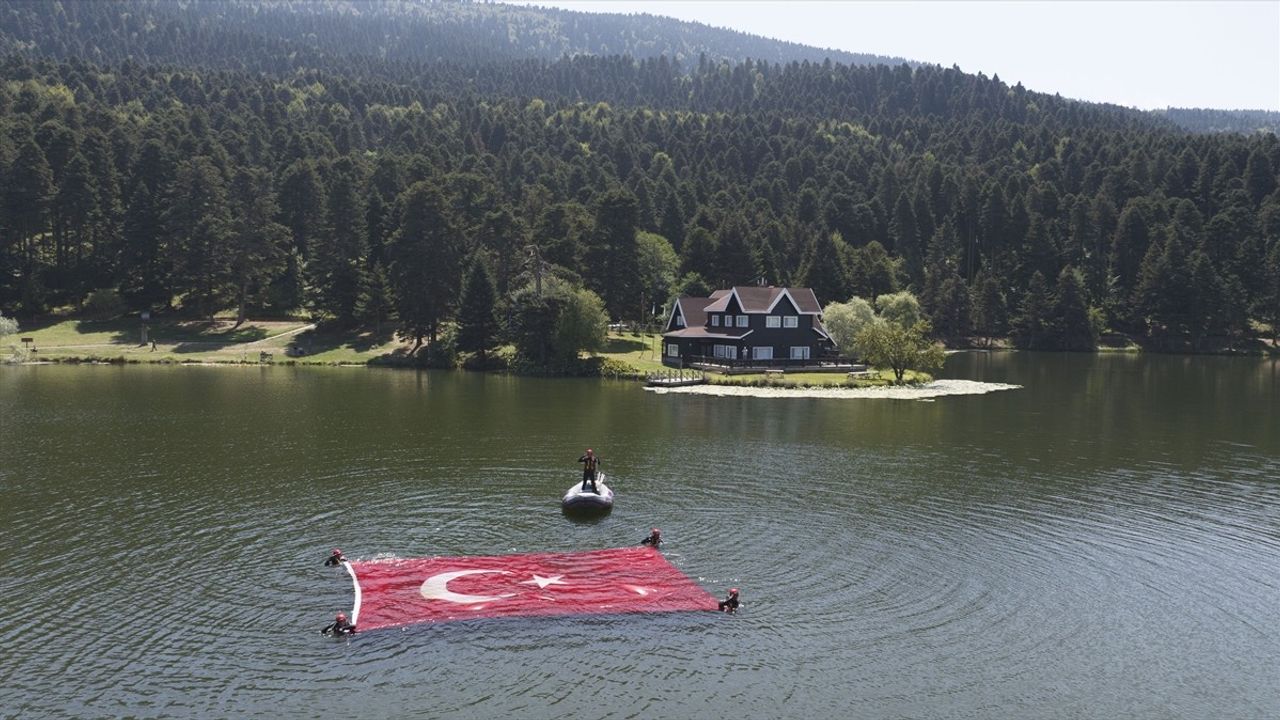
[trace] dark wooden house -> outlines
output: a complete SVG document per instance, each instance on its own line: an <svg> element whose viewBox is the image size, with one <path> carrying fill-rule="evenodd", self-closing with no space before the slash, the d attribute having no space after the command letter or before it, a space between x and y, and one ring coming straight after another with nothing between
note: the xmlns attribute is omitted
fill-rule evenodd
<svg viewBox="0 0 1280 720"><path fill-rule="evenodd" d="M835 354L834 344L821 321L821 307L811 288L738 286L725 290L717 290L709 297L681 297L674 303L663 337L663 360L665 364L682 366L694 363L745 365L803 365Z"/></svg>

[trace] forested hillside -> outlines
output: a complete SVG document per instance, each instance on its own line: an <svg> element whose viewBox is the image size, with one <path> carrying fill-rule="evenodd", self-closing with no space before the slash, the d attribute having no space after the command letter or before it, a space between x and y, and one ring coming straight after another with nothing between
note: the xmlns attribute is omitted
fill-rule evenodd
<svg viewBox="0 0 1280 720"><path fill-rule="evenodd" d="M1208 133L1238 133L1249 134L1261 132L1280 133L1280 112L1260 110L1229 110L1194 108L1168 108L1164 110L1153 111L1154 114L1165 118L1182 128L1195 132Z"/></svg>
<svg viewBox="0 0 1280 720"><path fill-rule="evenodd" d="M903 59L816 48L647 14L625 16L486 3L403 0L360 1L346 0L198 0L96 0L89 2L54 0L8 1L0 18L0 51L31 49L56 58L79 58L101 62L135 61L196 63L206 67L264 70L322 66L353 56L393 61L471 63L524 58L556 59L579 55L627 55L641 60L663 56L684 66L693 66L702 55L712 62L753 59L768 62L831 61L846 64L900 64Z"/></svg>
<svg viewBox="0 0 1280 720"><path fill-rule="evenodd" d="M0 63L0 311L29 317L103 291L117 290L132 308L203 315L226 309L275 315L305 309L342 325L395 318L408 337L430 337L457 315L464 273L487 285L508 331L529 299L525 287L546 275L595 290L615 319L644 317L674 294L755 280L813 286L824 303L909 288L919 294L939 336L1012 334L1028 347L1084 347L1100 323L1178 348L1210 336L1244 336L1251 319L1276 325L1280 311L1280 145L1274 135L1197 135L1136 111L1072 101L936 66L696 61L683 68L663 57L638 60L626 56L484 60L482 45L470 48L467 62L337 55L342 38L317 32L315 69L305 69L293 42L255 32L249 13L271 14L276 3L175 4L171 21L145 33L129 28L156 4L7 2L0 10L10 55ZM347 4L315 5L316 27L340 28L329 16ZM71 16L86 11L119 32Z"/></svg>

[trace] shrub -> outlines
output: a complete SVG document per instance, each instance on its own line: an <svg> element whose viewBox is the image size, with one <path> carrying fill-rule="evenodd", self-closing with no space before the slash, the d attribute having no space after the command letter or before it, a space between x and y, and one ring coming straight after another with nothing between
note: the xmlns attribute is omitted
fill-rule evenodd
<svg viewBox="0 0 1280 720"><path fill-rule="evenodd" d="M97 320L105 320L117 317L126 312L127 307L117 290L111 288L93 290L88 295L84 304L84 312L90 317Z"/></svg>

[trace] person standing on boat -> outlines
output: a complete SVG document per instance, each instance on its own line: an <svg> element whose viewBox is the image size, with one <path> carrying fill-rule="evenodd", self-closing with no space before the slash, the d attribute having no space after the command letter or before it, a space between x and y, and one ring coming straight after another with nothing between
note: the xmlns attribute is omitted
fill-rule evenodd
<svg viewBox="0 0 1280 720"><path fill-rule="evenodd" d="M584 463L583 476L582 491L586 491L588 482L590 483L592 492L599 494L596 482L596 477L599 464L599 458L595 456L592 449L588 448L583 456L579 458L578 462Z"/></svg>

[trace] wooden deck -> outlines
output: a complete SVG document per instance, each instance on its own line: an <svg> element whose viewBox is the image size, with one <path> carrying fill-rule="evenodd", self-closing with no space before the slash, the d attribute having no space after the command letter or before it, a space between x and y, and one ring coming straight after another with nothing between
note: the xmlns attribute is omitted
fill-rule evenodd
<svg viewBox="0 0 1280 720"><path fill-rule="evenodd" d="M698 385L706 383L706 374L703 370L677 369L650 373L646 377L646 384L650 386L663 387L680 387Z"/></svg>

